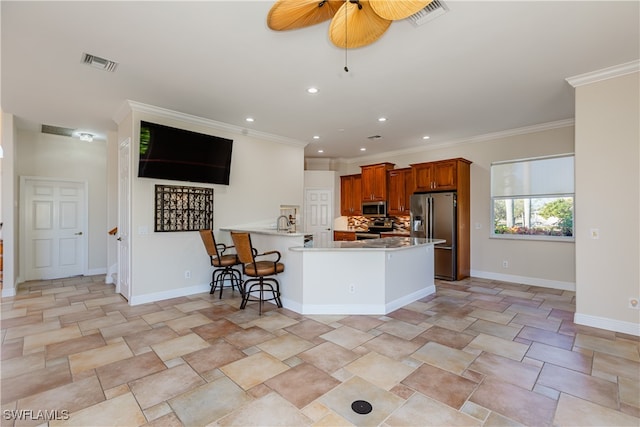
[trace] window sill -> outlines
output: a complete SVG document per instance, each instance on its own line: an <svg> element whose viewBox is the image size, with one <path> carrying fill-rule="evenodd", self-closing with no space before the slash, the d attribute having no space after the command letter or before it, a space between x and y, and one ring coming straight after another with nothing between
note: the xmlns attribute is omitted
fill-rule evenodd
<svg viewBox="0 0 640 427"><path fill-rule="evenodd" d="M575 236L557 236L535 235L504 234L492 234L489 236L491 239L508 240L514 240L537 241L547 241L556 242L571 243L575 243Z"/></svg>

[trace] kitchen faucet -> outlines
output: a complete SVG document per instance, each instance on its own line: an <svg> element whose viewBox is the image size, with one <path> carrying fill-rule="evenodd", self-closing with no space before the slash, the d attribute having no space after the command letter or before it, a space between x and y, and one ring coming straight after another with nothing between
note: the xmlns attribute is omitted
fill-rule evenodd
<svg viewBox="0 0 640 427"><path fill-rule="evenodd" d="M280 225L280 221L283 217L285 219L287 230L291 223L286 215L280 215L277 219L277 230L278 232L281 231Z"/></svg>

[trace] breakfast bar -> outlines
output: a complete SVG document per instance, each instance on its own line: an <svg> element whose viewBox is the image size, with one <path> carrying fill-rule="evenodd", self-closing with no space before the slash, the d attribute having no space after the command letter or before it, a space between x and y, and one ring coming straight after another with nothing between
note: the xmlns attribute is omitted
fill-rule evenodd
<svg viewBox="0 0 640 427"><path fill-rule="evenodd" d="M387 314L401 307L435 292L434 277L434 246L442 240L405 237L391 237L353 241L316 241L309 245L304 245L304 234L280 232L268 229L243 227L224 227L222 231L250 231L254 246L261 252L272 250L280 250L285 268L285 272L276 276L280 283L282 304L285 308L303 314Z"/></svg>
<svg viewBox="0 0 640 427"><path fill-rule="evenodd" d="M304 314L387 314L403 306L435 292L434 277L434 244L441 243L440 240L403 237L388 237L384 238L355 241L332 241L310 247L293 247L289 249L290 280L283 292L283 304L292 310Z"/></svg>

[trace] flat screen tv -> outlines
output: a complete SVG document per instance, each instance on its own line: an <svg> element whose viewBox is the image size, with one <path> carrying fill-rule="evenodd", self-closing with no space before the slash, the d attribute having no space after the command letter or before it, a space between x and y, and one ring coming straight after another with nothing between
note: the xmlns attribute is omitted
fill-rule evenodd
<svg viewBox="0 0 640 427"><path fill-rule="evenodd" d="M229 181L233 140L217 137L153 123L141 121L140 126L140 151L138 177L142 177L193 182L229 185Z"/></svg>

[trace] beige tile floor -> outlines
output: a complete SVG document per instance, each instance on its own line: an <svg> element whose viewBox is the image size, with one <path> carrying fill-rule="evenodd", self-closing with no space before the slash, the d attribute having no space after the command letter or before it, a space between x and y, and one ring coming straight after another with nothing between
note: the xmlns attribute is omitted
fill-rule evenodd
<svg viewBox="0 0 640 427"><path fill-rule="evenodd" d="M640 345L637 337L572 324L575 296L573 292L476 279L452 282L437 281L437 293L384 316L304 316L271 306L261 317L253 305L239 311L239 299L226 289L222 299L207 293L130 307L101 276L24 283L15 297L1 300L1 379L2 426L57 425L90 426L180 426L349 426L567 425L636 426L640 424ZM356 399L370 402L374 410L363 416L350 409Z"/></svg>

